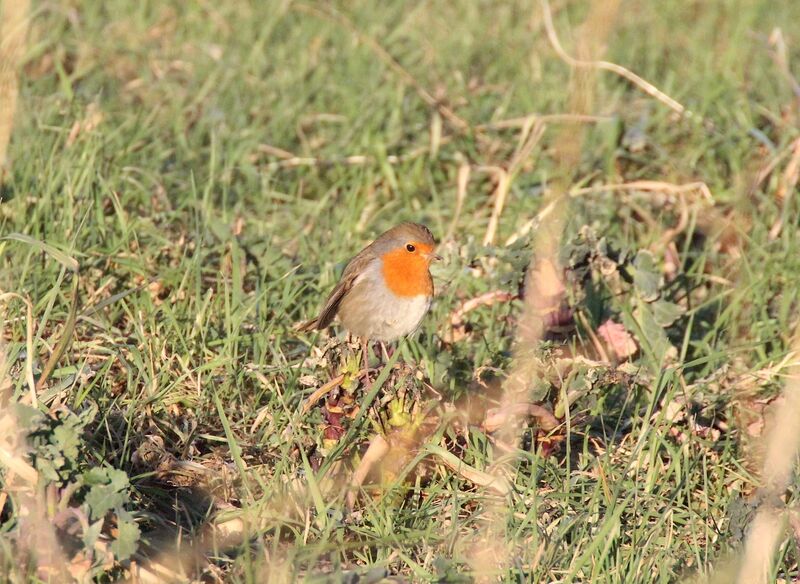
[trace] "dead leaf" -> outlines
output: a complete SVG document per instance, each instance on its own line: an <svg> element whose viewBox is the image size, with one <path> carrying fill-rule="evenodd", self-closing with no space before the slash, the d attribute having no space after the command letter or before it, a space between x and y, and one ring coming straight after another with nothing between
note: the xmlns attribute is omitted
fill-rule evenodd
<svg viewBox="0 0 800 584"><path fill-rule="evenodd" d="M609 319L598 327L597 333L608 346L609 348L619 360L624 360L635 355L638 350L638 346L632 336L623 325L615 322Z"/></svg>
<svg viewBox="0 0 800 584"><path fill-rule="evenodd" d="M298 379L298 383L303 386L308 387L312 387L317 385L318 381L317 376L309 374L304 374L306 375L301 375Z"/></svg>

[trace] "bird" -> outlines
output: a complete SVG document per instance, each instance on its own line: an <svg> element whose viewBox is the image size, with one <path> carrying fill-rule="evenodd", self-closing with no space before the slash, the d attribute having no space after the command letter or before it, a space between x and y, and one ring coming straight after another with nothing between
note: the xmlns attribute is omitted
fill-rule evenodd
<svg viewBox="0 0 800 584"><path fill-rule="evenodd" d="M330 293L317 317L306 322L298 328L302 331L320 330L329 326L336 317L348 332L361 339L364 367L368 370L367 357L368 341L390 342L409 335L416 331L430 308L434 293L433 279L430 273L431 262L443 259L434 252L436 244L433 234L425 225L404 221L383 233L348 262L339 281Z"/></svg>

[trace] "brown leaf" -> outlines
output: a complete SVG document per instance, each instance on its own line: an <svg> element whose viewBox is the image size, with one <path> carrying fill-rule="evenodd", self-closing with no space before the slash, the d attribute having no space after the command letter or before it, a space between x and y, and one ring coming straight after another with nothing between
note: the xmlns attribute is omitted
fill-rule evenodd
<svg viewBox="0 0 800 584"><path fill-rule="evenodd" d="M638 347L632 336L623 325L615 322L609 319L598 327L597 333L608 346L618 359L624 360L634 355L638 351Z"/></svg>

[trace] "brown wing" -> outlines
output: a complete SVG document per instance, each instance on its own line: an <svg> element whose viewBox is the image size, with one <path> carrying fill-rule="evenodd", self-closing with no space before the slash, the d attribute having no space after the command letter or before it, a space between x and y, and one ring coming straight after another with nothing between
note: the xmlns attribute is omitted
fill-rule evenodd
<svg viewBox="0 0 800 584"><path fill-rule="evenodd" d="M317 318L306 322L298 329L302 331L317 330L325 328L330 324L336 315L339 306L342 300L352 288L356 279L374 257L371 248L367 247L350 261L346 267L339 282L329 295L322 310Z"/></svg>

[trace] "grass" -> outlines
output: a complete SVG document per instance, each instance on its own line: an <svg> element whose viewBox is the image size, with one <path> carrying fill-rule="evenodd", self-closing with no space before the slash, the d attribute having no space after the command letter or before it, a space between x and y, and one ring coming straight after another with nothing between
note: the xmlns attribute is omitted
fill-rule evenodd
<svg viewBox="0 0 800 584"><path fill-rule="evenodd" d="M688 121L610 73L598 73L590 112L608 119L586 125L579 161L564 175L555 140L576 131L574 124L553 122L511 185L494 244L481 245L493 206L491 176L474 171L452 237L439 245L445 261L434 270L437 299L418 336L402 343L398 361L419 367L422 376L387 371L374 408L335 422L323 402L303 416L302 401L340 370L335 351L322 354L328 334L297 334L292 326L315 313L346 261L377 234L402 219L422 222L443 238L456 216L457 168L508 164L521 130L476 127L526 115L569 113L574 74L547 43L539 5L521 2L269 4L112 1L34 5L0 215L0 235L23 233L51 250L15 239L0 239L0 292L16 292L32 302L34 372L38 376L63 336L72 339L38 394L43 413L98 411L69 446L40 434L69 461L50 479L43 469L44 442L34 444L41 491L58 487L55 504L89 510L84 473L91 468L118 468L130 477L99 538L110 543L127 512L140 531L136 564L232 582L279 580L337 581L375 569L416 581L468 581L472 578L551 582L669 582L725 575L742 539L740 509L753 505L763 404L775 398L795 324L800 265L795 198L790 196L784 228L775 239L768 232L784 211L776 197L798 133L798 99L773 56L769 36L781 26L790 70L800 62L797 3L736 0L720 3L624 3L601 58L627 66L694 112ZM661 237L680 220L680 198L659 192L596 192L573 198L563 238L564 258L585 275L569 290L572 306L588 320L560 339L592 361L585 367L553 343L543 346L538 389L545 404L567 409L549 440L534 428L523 433L501 528L514 560L491 574L474 573L474 546L486 532L492 490L449 468L431 450L442 446L475 470L487 471L503 450L479 423L496 396L491 376L508 372L521 301L499 302L468 312L464 338L446 343L451 314L466 300L494 290L517 293L530 256L530 236L503 244L541 210L542 192L560 180L571 188L638 181L708 184L714 204L687 195L687 224L664 245ZM343 482L398 403L410 415L387 435L394 449L379 484L360 497L353 516L346 516ZM9 299L1 312L12 402L28 395L25 307ZM18 560L20 507L8 472L0 481L9 496L0 507L0 573L47 578ZM658 296L681 307L682 314L664 328L646 317L652 304L619 274L636 272L629 259L652 248ZM598 364L589 333L610 317L626 326L642 348L629 364ZM123 578L135 569L117 548L110 564L83 538L81 559L65 543L67 559L92 577ZM582 40L589 2L554 4L555 26L568 53ZM468 132L454 127L368 41L374 38L420 86L468 123ZM786 533L772 567L773 576L790 580L798 574L795 539ZM340 404L347 412L366 396L357 388ZM79 262L74 273L51 251L55 249ZM602 237L612 251L585 257ZM316 158L319 164L290 166L289 157ZM620 267L609 275L597 266L611 257ZM781 155L773 171L755 184L759 171ZM353 154L368 157L357 165L342 160ZM433 401L420 376L441 395ZM468 404L476 419L460 419ZM348 432L342 443L331 426Z"/></svg>

